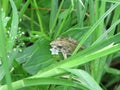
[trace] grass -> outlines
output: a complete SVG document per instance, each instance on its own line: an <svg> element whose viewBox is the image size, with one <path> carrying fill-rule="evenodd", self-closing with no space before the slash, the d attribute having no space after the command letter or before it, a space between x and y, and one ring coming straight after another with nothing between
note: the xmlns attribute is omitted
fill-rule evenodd
<svg viewBox="0 0 120 90"><path fill-rule="evenodd" d="M111 90L119 90L120 86L120 77L119 79L120 73L119 67L120 51L120 14L119 10L120 6L120 0L100 0L102 1L94 0L39 0L41 1L34 0L30 0L24 1L20 0L14 1L16 0L5 0L0 2L0 37L0 59L2 63L0 66L0 90L29 90L27 89L34 90ZM57 55L51 55L50 48L50 42L54 40L59 37L71 37L79 41L79 43L72 55L67 58L68 59L63 60L63 56L61 54ZM78 51L83 44L86 48L78 53Z"/></svg>

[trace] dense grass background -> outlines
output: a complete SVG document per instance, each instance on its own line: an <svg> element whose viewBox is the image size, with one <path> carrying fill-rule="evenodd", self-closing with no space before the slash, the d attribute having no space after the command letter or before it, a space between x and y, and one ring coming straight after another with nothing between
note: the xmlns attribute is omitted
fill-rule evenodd
<svg viewBox="0 0 120 90"><path fill-rule="evenodd" d="M120 11L119 13L120 5L120 0L1 0L0 3L0 90L17 90L120 90L120 45ZM79 41L79 44L71 56L64 61L62 55L51 55L50 48L50 42L56 39L58 37L71 37ZM85 49L77 53L77 52L81 45L85 45Z"/></svg>

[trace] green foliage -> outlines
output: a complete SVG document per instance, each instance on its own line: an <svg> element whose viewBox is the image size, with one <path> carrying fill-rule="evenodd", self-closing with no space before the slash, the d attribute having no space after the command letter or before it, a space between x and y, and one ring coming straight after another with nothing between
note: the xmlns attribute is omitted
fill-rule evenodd
<svg viewBox="0 0 120 90"><path fill-rule="evenodd" d="M17 90L78 90L109 90L109 88L113 88L113 90L119 90L120 86L116 85L120 80L119 75L120 77L120 72L119 68L120 58L120 14L119 10L120 6L120 0L100 0L102 1L96 0L25 0L27 1L21 0L1 0L0 3L0 64L1 62L0 69L0 90ZM68 59L63 60L63 56L61 54L57 55L52 55L50 51L51 45L50 47L50 42L54 40L59 37L71 37L79 41L79 43L72 55L67 58ZM84 50L77 52L81 46L85 46Z"/></svg>

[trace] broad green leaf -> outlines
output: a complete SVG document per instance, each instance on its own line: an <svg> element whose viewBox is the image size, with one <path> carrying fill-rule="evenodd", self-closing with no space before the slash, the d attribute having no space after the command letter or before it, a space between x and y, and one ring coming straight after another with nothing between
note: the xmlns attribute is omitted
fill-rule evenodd
<svg viewBox="0 0 120 90"><path fill-rule="evenodd" d="M38 71L49 66L50 65L54 62L56 61L52 58L52 57L51 53L49 49L50 49L50 46L48 41L44 39L41 39L37 41L34 45L29 47L24 50L22 51L24 52L19 53L16 59L19 63L24 63L23 66L23 67L28 73L33 74L37 73Z"/></svg>

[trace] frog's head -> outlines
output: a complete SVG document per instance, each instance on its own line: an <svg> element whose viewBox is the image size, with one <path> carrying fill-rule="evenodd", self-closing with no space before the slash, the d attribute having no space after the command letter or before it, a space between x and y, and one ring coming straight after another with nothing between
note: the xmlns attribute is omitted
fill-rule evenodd
<svg viewBox="0 0 120 90"><path fill-rule="evenodd" d="M59 42L55 40L56 41L52 41L50 44L52 48L50 50L52 54L56 54L57 55L60 51L62 47L61 43L60 45Z"/></svg>
<svg viewBox="0 0 120 90"><path fill-rule="evenodd" d="M56 41L52 41L50 44L52 48L56 49L60 51L61 47L62 49L62 44L60 44L60 43Z"/></svg>

